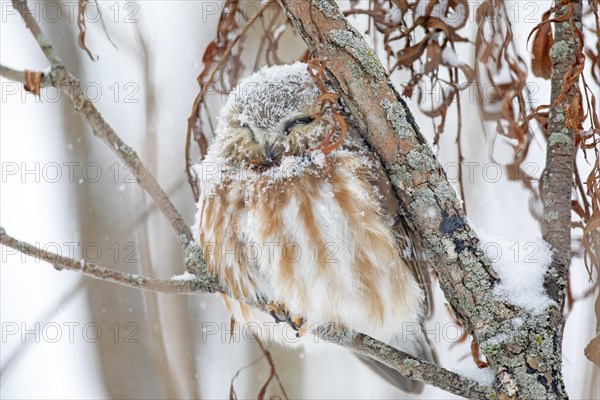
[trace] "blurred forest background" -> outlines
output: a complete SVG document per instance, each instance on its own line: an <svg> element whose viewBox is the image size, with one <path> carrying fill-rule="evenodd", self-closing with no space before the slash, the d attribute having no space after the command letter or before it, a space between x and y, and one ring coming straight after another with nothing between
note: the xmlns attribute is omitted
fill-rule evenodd
<svg viewBox="0 0 600 400"><path fill-rule="evenodd" d="M139 291L62 272L2 247L0 275L2 337L0 356L0 398L227 398L232 382L239 398L255 398L269 375L269 367L260 350L245 331L229 336L229 317L219 299L214 295L174 296ZM98 140L60 92L53 88L43 89L40 98L26 92L21 85L0 77L0 157L2 166L1 223L8 233L50 250L128 272L166 278L183 273L183 259L176 236L121 162ZM196 0L178 1L101 1L88 9L86 43L96 61L78 46L77 1L28 3L68 69L85 82L87 95L125 141L136 150L191 226L196 209L185 171L184 149L191 106L198 92L197 77L203 68L202 56L215 34L224 2ZM542 205L522 183L511 178L503 167L513 161L514 143L495 136L496 121L484 121L474 92L466 90L462 96L462 156L469 167L463 170L464 197L470 221L490 234L515 240L516 251L499 257L523 257L527 251L518 244L541 235L535 213ZM282 384L290 398L396 398L403 395L373 375L348 352L333 345L322 345L327 351L315 352L292 348L269 347ZM577 247L571 267L571 290L575 301L568 315L564 338L564 374L567 391L572 398L599 398L598 368L585 358L583 349L595 334L594 291ZM16 69L44 70L48 64L9 0L0 0L0 63ZM436 289L436 312L427 325L444 366L463 371L475 369L468 341L458 342L459 329L445 307L442 292ZM528 61L531 56L526 38L552 4L548 1L505 1L508 19L512 22L514 51ZM435 151L458 192L457 113L449 111ZM526 162L535 186L542 172L545 155L545 139L533 135ZM278 54L283 61L297 59L306 51L302 40L288 28L279 39ZM549 103L550 82L528 75L527 86L533 106ZM416 112L417 121L427 139L434 142L436 126L425 112ZM248 54L261 47L261 23L248 31L245 44ZM214 117L226 99L226 95L209 90L205 99ZM460 33L474 41L477 30L474 14L478 2L469 3L472 15ZM460 60L473 63L473 45L455 49ZM454 398L450 394L428 386L422 398ZM409 72L396 70L392 80L397 87L411 79ZM408 100L412 110L428 110L427 98ZM583 177L588 175L591 165L580 155L576 161ZM259 1L241 1L248 15L258 12ZM368 20L359 17L352 20L362 30L368 29ZM278 385L270 385L269 394L282 396ZM96 13L100 6L108 38ZM244 60L250 72L256 59ZM435 89L424 87L424 93L435 94ZM341 1L342 8L350 8L350 2Z"/></svg>

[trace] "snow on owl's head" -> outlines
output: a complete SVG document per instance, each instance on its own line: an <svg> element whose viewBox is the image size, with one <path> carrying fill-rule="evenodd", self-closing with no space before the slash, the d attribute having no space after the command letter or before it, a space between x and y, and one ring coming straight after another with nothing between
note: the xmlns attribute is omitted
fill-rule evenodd
<svg viewBox="0 0 600 400"><path fill-rule="evenodd" d="M240 164L248 163L253 165L267 168L278 163L285 155L299 155L319 144L326 131L326 121L315 121L312 116L314 103L319 95L319 91L312 81L305 63L266 67L240 82L230 95L226 105L221 111L217 128L217 139L219 155L229 162Z"/></svg>

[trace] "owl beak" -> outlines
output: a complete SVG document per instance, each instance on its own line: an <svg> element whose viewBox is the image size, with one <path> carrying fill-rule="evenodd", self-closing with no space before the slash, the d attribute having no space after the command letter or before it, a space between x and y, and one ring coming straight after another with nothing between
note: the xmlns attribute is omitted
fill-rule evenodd
<svg viewBox="0 0 600 400"><path fill-rule="evenodd" d="M266 144L265 142L264 152L266 161L271 164L277 157L277 152L276 147L277 147L274 143L268 142Z"/></svg>
<svg viewBox="0 0 600 400"><path fill-rule="evenodd" d="M266 140L263 144L263 154L266 162L271 165L279 161L284 151L284 147L281 141L282 137L273 135Z"/></svg>

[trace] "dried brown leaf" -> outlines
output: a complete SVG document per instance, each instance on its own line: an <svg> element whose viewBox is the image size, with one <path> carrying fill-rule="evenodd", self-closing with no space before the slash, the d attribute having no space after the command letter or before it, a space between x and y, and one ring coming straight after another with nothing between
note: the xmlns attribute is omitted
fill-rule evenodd
<svg viewBox="0 0 600 400"><path fill-rule="evenodd" d="M442 62L442 49L439 44L435 41L430 41L427 45L426 60L424 68L424 73L428 74L432 72L437 69Z"/></svg>
<svg viewBox="0 0 600 400"><path fill-rule="evenodd" d="M398 52L396 57L398 65L409 67L418 59L419 59L426 49L429 36L427 36L418 43L411 46L405 48Z"/></svg>
<svg viewBox="0 0 600 400"><path fill-rule="evenodd" d="M41 82L44 74L41 72L26 70L24 72L24 88L26 91L38 96L40 95Z"/></svg>
<svg viewBox="0 0 600 400"><path fill-rule="evenodd" d="M592 215L592 216L589 220L584 228L584 233L585 235L589 234L594 230L600 229L600 210L596 210Z"/></svg>
<svg viewBox="0 0 600 400"><path fill-rule="evenodd" d="M583 130L583 122L586 118L583 113L581 91L575 91L572 96L571 102L567 108L565 124L568 128L575 132L579 132Z"/></svg>
<svg viewBox="0 0 600 400"><path fill-rule="evenodd" d="M466 64L463 64L459 67L465 76L467 82L472 82L474 81L476 76L475 72L472 67Z"/></svg>
<svg viewBox="0 0 600 400"><path fill-rule="evenodd" d="M77 24L79 29L78 42L79 46L86 52L92 61L98 60L96 56L95 58L85 42L86 32L86 26L85 13L88 6L91 0L79 0L78 5L78 9Z"/></svg>
<svg viewBox="0 0 600 400"><path fill-rule="evenodd" d="M552 62L550 56L550 50L553 44L552 26L548 23L544 23L535 34L532 47L532 57L531 64L533 75L546 79L550 79L552 71ZM550 16L550 11L543 13L542 22L548 21Z"/></svg>
<svg viewBox="0 0 600 400"><path fill-rule="evenodd" d="M585 348L584 353L589 360L593 362L596 366L600 367L600 335L595 336Z"/></svg>
<svg viewBox="0 0 600 400"><path fill-rule="evenodd" d="M408 11L409 7L408 2L405 0L392 0L392 3L395 4L402 13L404 15Z"/></svg>

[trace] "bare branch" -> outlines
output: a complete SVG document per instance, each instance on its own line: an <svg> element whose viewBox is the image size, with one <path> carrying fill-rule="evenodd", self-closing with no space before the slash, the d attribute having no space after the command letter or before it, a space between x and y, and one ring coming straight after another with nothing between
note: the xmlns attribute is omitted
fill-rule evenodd
<svg viewBox="0 0 600 400"><path fill-rule="evenodd" d="M3 65L0 65L0 76L10 80L24 84L25 82L25 72L12 69ZM40 88L49 87L53 85L51 78L48 74L43 74L42 79L40 83Z"/></svg>
<svg viewBox="0 0 600 400"><path fill-rule="evenodd" d="M363 334L358 334L350 343L344 338L344 333L326 326L318 328L314 333L322 339L331 342L336 343L344 347L355 351L360 354L380 362L398 371L407 377L432 385L449 392L472 399L487 399L494 398L496 393L493 386L481 386L477 383L439 366L416 358Z"/></svg>
<svg viewBox="0 0 600 400"><path fill-rule="evenodd" d="M544 216L542 222L543 237L553 248L553 261L546 281L551 297L560 305L564 304L567 276L571 258L571 202L575 155L575 142L576 132L569 128L571 103L580 89L575 85L571 86L569 78L573 76L577 61L578 46L584 46L577 37L575 23L581 23L582 6L581 1L574 0L567 6L560 7L556 13L555 18L571 13L573 22L555 23L554 39L550 56L553 64L551 82L551 103L554 104L561 97L565 96L562 102L549 110L548 125L548 144L546 154L546 167L544 173L542 186L544 205Z"/></svg>
<svg viewBox="0 0 600 400"><path fill-rule="evenodd" d="M191 231L164 191L133 149L122 140L110 125L97 110L94 105L81 89L80 81L67 70L54 50L52 45L31 14L25 0L12 0L13 5L18 11L51 65L50 78L55 86L62 90L74 106L76 112L83 116L93 129L95 134L126 164L141 186L152 198L168 221L178 237L184 248L193 242Z"/></svg>
<svg viewBox="0 0 600 400"><path fill-rule="evenodd" d="M223 290L213 280L200 277L189 281L169 280L156 279L139 275L126 273L94 264L83 260L77 260L59 255L45 250L7 235L5 229L0 227L0 243L24 254L39 259L43 260L53 265L56 269L60 270L64 269L78 272L90 277L130 287L144 289L163 293L176 294L209 293L217 292Z"/></svg>

